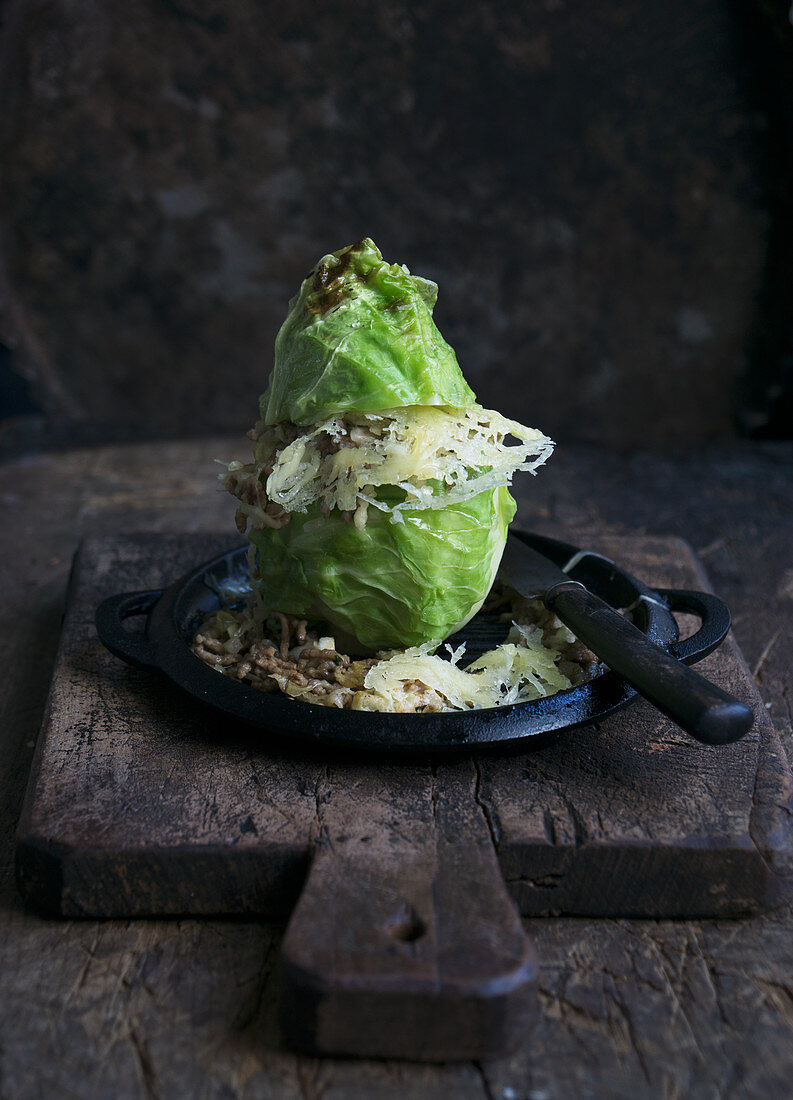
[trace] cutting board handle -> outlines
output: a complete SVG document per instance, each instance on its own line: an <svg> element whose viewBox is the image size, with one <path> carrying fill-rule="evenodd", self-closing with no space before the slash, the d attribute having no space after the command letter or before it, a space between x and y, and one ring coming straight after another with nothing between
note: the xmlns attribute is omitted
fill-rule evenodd
<svg viewBox="0 0 793 1100"><path fill-rule="evenodd" d="M385 821L372 812L371 792L355 803L369 809L364 820L335 821L331 806L318 838L308 878L286 932L281 957L281 1020L288 1043L309 1053L435 1061L500 1057L525 1041L534 1016L536 968L534 952L503 881L487 823L469 785L448 778L454 767L433 787L431 820L412 830L409 818ZM396 805L393 788L383 807ZM396 784L405 781L390 773Z"/></svg>

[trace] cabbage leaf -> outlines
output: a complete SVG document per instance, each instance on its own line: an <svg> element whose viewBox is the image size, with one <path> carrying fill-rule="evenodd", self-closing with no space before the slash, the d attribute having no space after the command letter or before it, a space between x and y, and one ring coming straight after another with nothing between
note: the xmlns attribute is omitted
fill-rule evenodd
<svg viewBox="0 0 793 1100"><path fill-rule="evenodd" d="M337 511L325 517L315 504L305 512L292 514L289 524L279 529L251 530L250 537L258 552L260 590L270 607L291 615L323 619L371 650L420 645L429 640L442 640L468 621L478 611L493 582L505 544L508 525L515 513L515 502L506 488L500 487L444 509L411 510L402 513L403 523L396 523L385 513L370 508L364 528L345 521Z"/></svg>
<svg viewBox="0 0 793 1100"><path fill-rule="evenodd" d="M268 426L287 420L300 425L315 424L348 409L367 412L413 405L444 405L467 408L475 403L475 395L465 381L454 352L441 335L431 316L437 293L437 284L411 275L405 266L386 263L375 244L369 238L322 258L303 283L276 338L274 368L260 403L261 418Z"/></svg>

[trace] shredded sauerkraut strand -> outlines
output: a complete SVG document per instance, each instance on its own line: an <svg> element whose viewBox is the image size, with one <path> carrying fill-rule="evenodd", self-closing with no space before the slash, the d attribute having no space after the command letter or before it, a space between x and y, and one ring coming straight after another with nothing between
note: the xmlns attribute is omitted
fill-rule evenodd
<svg viewBox="0 0 793 1100"><path fill-rule="evenodd" d="M319 504L326 515L334 508L363 528L370 507L389 513L394 521L400 522L404 511L441 508L468 501L478 494L508 485L517 471L533 472L549 458L554 443L541 433L479 406L465 409L429 406L410 406L377 413L348 413L302 431L293 425L258 426L251 434L255 441L253 464L231 463L222 482L240 501L237 517L242 532L250 521L254 528L279 527L289 522L289 515Z"/></svg>
<svg viewBox="0 0 793 1100"><path fill-rule="evenodd" d="M357 660L336 651L334 639L289 616L270 615L260 606L254 585L254 601L242 612L223 608L204 621L192 645L197 656L224 674L265 691L276 690L304 702L355 710L408 713L451 711L496 707L551 695L586 680L597 667L597 660L539 600L519 600L509 609L515 617L506 641L465 666L465 645L449 650L449 661L437 656L437 642ZM290 627L284 642L284 622Z"/></svg>

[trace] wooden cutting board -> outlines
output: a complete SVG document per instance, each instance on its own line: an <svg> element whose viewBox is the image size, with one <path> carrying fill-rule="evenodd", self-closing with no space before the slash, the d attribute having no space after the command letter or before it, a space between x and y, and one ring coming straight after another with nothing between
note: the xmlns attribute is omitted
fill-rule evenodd
<svg viewBox="0 0 793 1100"><path fill-rule="evenodd" d="M514 750L441 760L367 757L290 746L221 716L182 694L156 673L129 668L104 651L93 628L94 609L109 594L163 586L231 545L229 536L139 536L85 541L76 559L50 697L18 834L18 887L28 902L49 914L88 917L223 914L293 915L283 944L284 1017L292 1042L317 1051L429 1058L492 1056L520 1042L531 1016L534 960L512 903L525 915L688 917L753 914L787 897L793 863L790 780L779 741L732 637L698 666L704 674L756 708L755 728L741 743L714 749L694 742L641 699L599 725L567 732L554 744L530 753ZM677 539L586 537L587 547L608 555L650 585L707 589L707 580L689 548ZM581 545L581 533L558 533Z"/></svg>

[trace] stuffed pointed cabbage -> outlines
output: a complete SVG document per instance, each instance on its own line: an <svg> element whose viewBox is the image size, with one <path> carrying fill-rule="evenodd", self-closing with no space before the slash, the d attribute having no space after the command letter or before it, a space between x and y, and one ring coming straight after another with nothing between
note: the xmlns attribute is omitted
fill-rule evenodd
<svg viewBox="0 0 793 1100"><path fill-rule="evenodd" d="M254 581L262 608L321 620L364 649L413 647L448 637L478 611L495 577L516 506L507 488L515 471L534 471L549 455L554 444L540 433L478 406L452 351L431 319L438 288L399 265L386 264L372 240L367 240L322 258L303 284L276 339L274 366L253 433L253 462L230 464L223 483L238 499L237 523L256 550Z"/></svg>

